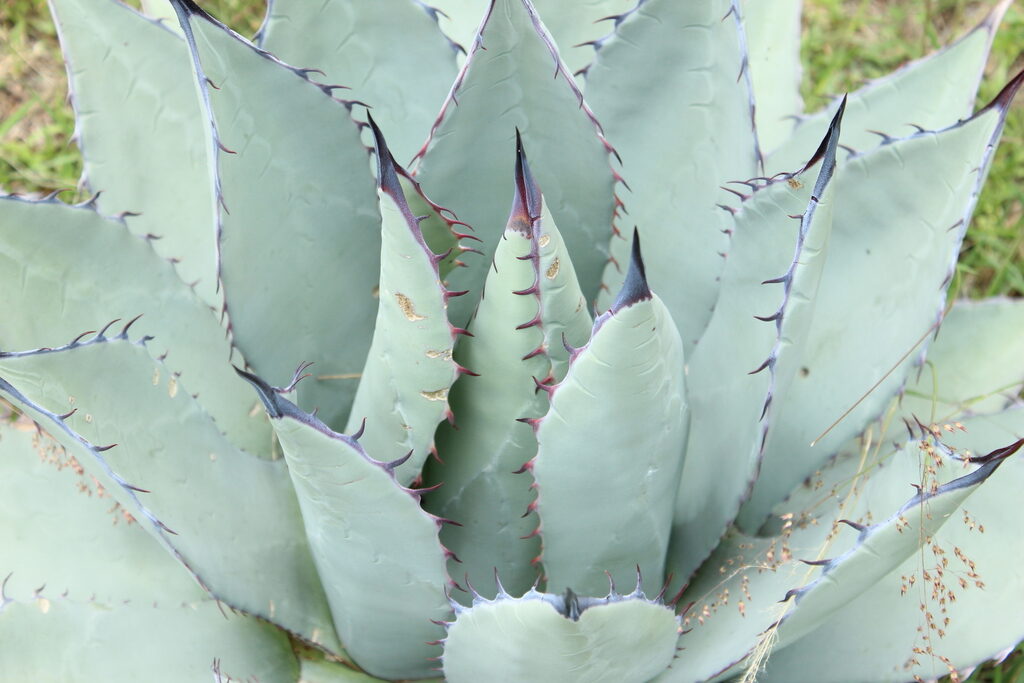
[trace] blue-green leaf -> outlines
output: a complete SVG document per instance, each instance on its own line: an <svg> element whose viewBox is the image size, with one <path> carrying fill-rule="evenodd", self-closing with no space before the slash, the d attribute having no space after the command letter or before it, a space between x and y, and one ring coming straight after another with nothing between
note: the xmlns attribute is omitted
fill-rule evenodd
<svg viewBox="0 0 1024 683"><path fill-rule="evenodd" d="M310 82L305 72L283 64L209 17L191 0L172 0L192 51L196 81L208 116L207 140L214 162L207 170L218 203L220 272L233 341L256 372L282 384L300 362L316 362L316 376L358 373L362 369L370 343L377 304L373 294L379 271L380 217L366 151L345 103L331 97L331 88ZM355 382L313 379L299 392L302 405L320 409L323 418L335 426L345 423L356 388Z"/></svg>

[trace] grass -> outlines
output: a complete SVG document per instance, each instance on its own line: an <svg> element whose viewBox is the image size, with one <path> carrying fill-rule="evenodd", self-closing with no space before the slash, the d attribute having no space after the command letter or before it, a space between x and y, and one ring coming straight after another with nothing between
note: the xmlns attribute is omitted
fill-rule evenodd
<svg viewBox="0 0 1024 683"><path fill-rule="evenodd" d="M0 186L8 191L44 193L76 186L82 162L70 138L75 124L67 103L65 77L54 30L44 0L4 0L0 12L0 134ZM824 105L833 94L856 89L864 80L884 75L901 64L948 43L982 18L992 2L961 0L805 0L804 67L803 94L809 111ZM1024 296L1024 162L1024 97L1012 107L1001 144L963 249L955 287L959 293L973 297L1000 295ZM978 98L979 106L989 101L1009 78L1024 67L1024 7L1011 6L995 43ZM261 4L250 0L214 0L202 5L244 34L252 34L262 18ZM1024 683L1024 651L1019 649L999 667L984 667L968 679L973 683Z"/></svg>

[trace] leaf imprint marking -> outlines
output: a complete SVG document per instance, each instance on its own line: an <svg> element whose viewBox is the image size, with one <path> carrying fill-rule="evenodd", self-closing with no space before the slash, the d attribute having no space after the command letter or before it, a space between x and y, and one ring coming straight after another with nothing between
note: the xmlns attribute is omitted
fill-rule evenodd
<svg viewBox="0 0 1024 683"><path fill-rule="evenodd" d="M425 398L432 401L441 401L446 400L448 393L448 388L443 388L435 391L420 391L421 395Z"/></svg>
<svg viewBox="0 0 1024 683"><path fill-rule="evenodd" d="M558 257L556 257L546 271L546 275L547 279L554 279L557 275L559 271L560 265L560 261Z"/></svg>
<svg viewBox="0 0 1024 683"><path fill-rule="evenodd" d="M412 301L405 295L401 293L395 293L395 296L401 309L408 321L419 321L427 318L416 313Z"/></svg>

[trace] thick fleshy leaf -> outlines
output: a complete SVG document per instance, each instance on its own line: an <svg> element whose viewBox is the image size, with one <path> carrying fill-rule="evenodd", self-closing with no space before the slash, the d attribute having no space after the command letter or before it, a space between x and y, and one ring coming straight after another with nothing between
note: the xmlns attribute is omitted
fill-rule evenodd
<svg viewBox="0 0 1024 683"><path fill-rule="evenodd" d="M212 664L217 660L223 673L237 677L294 683L298 667L284 632L241 614L229 616L208 597L181 566L155 542L97 480L92 480L74 457L26 419L0 427L0 477L4 483L4 495L0 499L0 573L4 578L0 601L0 639L4 644L4 656L0 658L0 679L11 681L136 681L143 670L148 681L208 681ZM54 657L54 644L60 643L61 655Z"/></svg>
<svg viewBox="0 0 1024 683"><path fill-rule="evenodd" d="M803 113L803 102L800 92L800 85L802 69L800 56L802 0L777 0L771 3L760 0L741 0L742 15L755 102L755 119L758 141L763 152L771 152L791 135L798 116ZM828 121L819 131L824 134Z"/></svg>
<svg viewBox="0 0 1024 683"><path fill-rule="evenodd" d="M453 388L452 403L457 428L443 424L438 436L439 462L429 463L428 483L442 485L427 497L427 509L460 524L442 529L442 539L462 562L451 569L484 594L494 596L492 579L495 569L512 594L521 595L537 580L538 569L530 562L540 553L539 539L528 538L536 523L524 516L534 498L529 475L515 472L536 453L536 441L529 427L516 420L541 414L547 409L547 396L537 384L551 381L552 373L563 373L567 358L561 336L564 331L568 342L582 344L589 335L590 319L566 249L555 225L545 214L541 193L520 146L517 153L515 196L507 227L496 251L483 296L469 328L473 336L461 339L456 353L458 361L480 376L462 378Z"/></svg>
<svg viewBox="0 0 1024 683"><path fill-rule="evenodd" d="M397 166L375 122L371 119L378 156L378 192L382 217L382 243L379 294L380 299L373 339L346 430L353 433L366 424L360 444L374 459L391 462L410 454L410 458L394 470L400 483L407 484L419 476L424 461L434 446L434 431L449 412L448 391L460 371L453 359L453 350L457 333L448 321L446 312L449 293L439 281L438 260L427 245L407 201L399 179L402 170Z"/></svg>
<svg viewBox="0 0 1024 683"><path fill-rule="evenodd" d="M189 604L150 605L140 604L110 606L71 600L46 593L31 603L10 603L0 611L0 637L4 644L4 656L0 661L0 675L4 680L43 683L91 683L97 681L129 683L143 679L157 683L207 683L215 673L221 676L213 680L257 680L269 683L294 683L299 671L285 635L247 616L226 614L211 600Z"/></svg>
<svg viewBox="0 0 1024 683"><path fill-rule="evenodd" d="M507 149L512 148L517 128L531 153L531 164L574 261L581 287L587 298L595 296L607 255L607 240L611 232L615 180L606 143L567 67L558 59L553 42L529 0L493 0L485 23L423 149L416 172L428 195L473 226L487 256L493 253L506 218L504 211L508 195ZM479 291L486 277L488 258L466 258L467 267L454 270L448 278L453 289ZM466 324L473 303L470 297L451 301L450 316L454 324Z"/></svg>
<svg viewBox="0 0 1024 683"><path fill-rule="evenodd" d="M551 365L548 377L538 379L550 382L560 382L567 373L571 354L570 349L584 345L590 337L593 321L577 278L571 255L544 204L535 248L540 254L533 259L536 270L536 285L539 290L539 314L541 322L538 326L544 337L542 348Z"/></svg>
<svg viewBox="0 0 1024 683"><path fill-rule="evenodd" d="M329 650L340 651L302 527L300 512L283 461L262 460L244 453L228 441L188 391L188 385L151 357L142 344L132 344L124 332L115 337L102 336L56 349L0 354L0 393L51 432L77 461L125 510L136 518L213 596L231 606L271 622Z"/></svg>
<svg viewBox="0 0 1024 683"><path fill-rule="evenodd" d="M449 625L442 662L446 680L455 683L536 681L540 683L644 683L672 664L679 622L670 608L646 600L638 587L637 592L624 596L613 593L606 598L579 598L571 592L558 596L531 591L518 600L503 592L494 601L476 599L471 608L457 608L456 620Z"/></svg>
<svg viewBox="0 0 1024 683"><path fill-rule="evenodd" d="M616 21L636 7L636 0L582 0L568 4L562 0L535 0L534 5L558 46L560 55L573 74L584 71L594 59L595 50L612 31Z"/></svg>
<svg viewBox="0 0 1024 683"><path fill-rule="evenodd" d="M608 578L624 584L639 568L649 590L661 586L679 476L682 469L689 415L685 395L682 342L663 303L646 287L638 239L635 235L630 274L614 306L596 321L590 342L574 352L565 379L549 389L551 406L544 418L534 421L539 449L536 457L527 467L536 478L538 529L543 545L541 557L549 591L560 592L568 588L590 594L600 591Z"/></svg>
<svg viewBox="0 0 1024 683"><path fill-rule="evenodd" d="M315 416L304 412L256 376L243 373L256 389L264 403L282 447L300 505L306 532L340 639L357 664L371 674L388 679L429 677L432 663L429 659L440 654L434 642L442 631L432 620L444 619L451 611L445 594L452 585L445 568L446 553L436 534L443 521L421 510L418 492L401 487L392 474L397 463L382 463L371 459L354 438L333 432ZM376 585L383 590L367 590Z"/></svg>
<svg viewBox="0 0 1024 683"><path fill-rule="evenodd" d="M438 24L444 34L467 53L472 44L477 31L489 7L489 0L438 0L430 4L438 10L437 17ZM465 62L465 54L460 58L460 64Z"/></svg>
<svg viewBox="0 0 1024 683"><path fill-rule="evenodd" d="M725 539L684 592L680 602L693 604L683 622L692 629L681 635L679 645L691 654L689 665L682 662L657 680L669 682L696 681L734 675L747 666L757 666L778 642L784 644L824 622L835 609L860 595L866 588L892 571L923 546L941 525L957 516L954 511L1013 451L1009 448L965 475L965 462L948 456L943 446L933 443L929 437L898 444L896 451L874 442L842 455L840 459L796 489L790 499L776 510L784 522L780 536L754 539L735 532ZM919 490L906 504L908 485ZM847 520L859 534L839 523ZM852 680L871 680L855 674Z"/></svg>
<svg viewBox="0 0 1024 683"><path fill-rule="evenodd" d="M117 318L124 322L141 315L133 330L157 338L148 348L156 356L166 356L167 370L182 374L183 380L231 441L252 454L270 455L272 435L264 416L252 412L258 405L247 386L230 369L231 348L215 313L177 276L174 266L154 252L151 241L135 236L126 227L127 219L105 218L96 213L92 204L70 206L54 200L36 202L0 195L0 291L5 292L0 309L0 350L35 348L64 342Z"/></svg>
<svg viewBox="0 0 1024 683"><path fill-rule="evenodd" d="M731 1L681 2L674 0L650 0L626 17L602 46L587 74L586 95L611 142L623 157L622 173L632 192L624 197L629 224L638 226L648 244L647 271L652 287L661 294L680 331L687 355L705 328L718 295L718 277L724 265L722 254L728 250L728 216L714 206L715 196L728 196L718 185L759 175L751 99L738 15ZM607 308L623 281L629 259L628 233L616 233L611 242L611 261L605 271L599 309Z"/></svg>
<svg viewBox="0 0 1024 683"><path fill-rule="evenodd" d="M558 46L559 53L571 72L575 74L584 69L592 61L595 47L612 29L612 21L637 6L636 0L581 0L569 4L561 0L533 0L533 4ZM430 3L442 12L439 17L439 25L456 43L467 48L472 45L474 37L488 6L488 0L435 0Z"/></svg>
<svg viewBox="0 0 1024 683"><path fill-rule="evenodd" d="M808 330L814 315L832 227L836 192L834 178L842 114L840 110L821 146L821 164L796 175L761 187L736 210L732 210L731 246L722 277L721 297L707 328L688 363L687 384L693 413L684 468L677 498L669 569L684 581L708 556L737 513L753 482L773 422L775 397L785 395L805 356Z"/></svg>
<svg viewBox="0 0 1024 683"><path fill-rule="evenodd" d="M1024 77L1022 72L990 105L971 118L943 131L919 133L843 162L837 173L835 222L829 250L844 257L830 260L823 277L801 369L785 394L775 396L776 419L763 460L761 474L739 518L746 530L756 530L774 504L881 413L907 379L923 346L932 335L941 317L958 250L1000 136L1007 108ZM936 197L935 187L945 188Z"/></svg>
<svg viewBox="0 0 1024 683"><path fill-rule="evenodd" d="M2 589L6 598L23 602L31 602L40 586L47 586L47 595L64 597L76 603L94 602L100 605L200 602L207 598L185 568L166 552L127 508L121 505L99 479L93 480L79 459L30 421L21 417L17 423L0 425L0 471L5 491L0 503L0 544L5 550L0 561L0 575L6 578Z"/></svg>
<svg viewBox="0 0 1024 683"><path fill-rule="evenodd" d="M928 349L927 362L911 379L915 380L906 390L901 400L900 413L916 416L927 423L946 422L966 415L992 413L1017 402L1024 376L1024 300L993 299L984 301L959 300L945 316L937 337Z"/></svg>
<svg viewBox="0 0 1024 683"><path fill-rule="evenodd" d="M216 262L216 229L211 186L197 169L206 167L210 149L203 136L201 106L192 82L188 49L181 37L160 23L150 20L117 0L53 0L51 4L65 57L76 118L76 138L83 155L85 184L98 195L96 207L107 214L129 211L138 215L127 224L135 234L160 236L152 246L162 257L175 259L177 272L208 304L218 305Z"/></svg>
<svg viewBox="0 0 1024 683"><path fill-rule="evenodd" d="M457 72L456 57L458 50L439 30L437 14L415 0L375 0L370 2L287 0L273 0L260 36L260 46L289 64L320 69L324 74L315 76L324 83L347 86L346 96L372 106L373 116L387 133L392 151L402 163L407 162L422 144Z"/></svg>
<svg viewBox="0 0 1024 683"><path fill-rule="evenodd" d="M855 547L824 565L822 577L792 593L795 606L780 625L778 647L794 642L820 625L823 618L869 589L931 539L970 495L995 472L998 467L1024 443L1019 441L1016 446L968 474L943 484L932 483L897 511L896 515L886 522L862 529Z"/></svg>
<svg viewBox="0 0 1024 683"><path fill-rule="evenodd" d="M872 149L888 136L896 138L910 134L915 129L938 130L968 117L974 109L975 98L996 30L1012 0L1000 0L980 24L956 42L924 58L917 60L886 76L876 80L849 94L843 142L848 147L863 152ZM767 174L792 171L812 152L838 106L840 97L835 102L821 111L800 118L789 137L764 160Z"/></svg>
<svg viewBox="0 0 1024 683"><path fill-rule="evenodd" d="M234 342L258 374L283 383L300 362L315 362L317 376L350 375L361 371L369 347L378 300L373 295L379 271L380 217L365 148L344 102L332 98L330 88L312 83L303 71L286 66L206 15L192 0L172 0L193 53L197 84L209 117L208 142L216 157L209 171L219 205L220 273ZM311 409L319 406L321 416L330 424L344 424L356 389L355 381L315 380L303 385L299 402Z"/></svg>
<svg viewBox="0 0 1024 683"><path fill-rule="evenodd" d="M320 653L314 651L310 652L301 652L300 659L301 673L299 677L300 683L378 683L382 680L354 670L346 665L325 659ZM431 679L423 683L444 683L439 679Z"/></svg>
<svg viewBox="0 0 1024 683"><path fill-rule="evenodd" d="M942 527L921 554L911 558L799 641L771 655L763 680L778 682L868 680L902 682L916 675L926 679L942 677L954 669L962 671L1009 650L1024 637L1024 618L1019 607L1024 601L1024 578L1011 558L1024 556L1024 537L1018 532L1024 520L1018 506L1007 507L1007 502L1016 498L1024 486L1024 460L1019 455L1005 463L985 486L984 494L970 498L950 522ZM994 449L1024 435L1024 412L1018 408L1001 415L1002 425L989 418L970 418L966 433L949 436L951 442L961 442L979 453ZM804 672L816 672L809 679Z"/></svg>

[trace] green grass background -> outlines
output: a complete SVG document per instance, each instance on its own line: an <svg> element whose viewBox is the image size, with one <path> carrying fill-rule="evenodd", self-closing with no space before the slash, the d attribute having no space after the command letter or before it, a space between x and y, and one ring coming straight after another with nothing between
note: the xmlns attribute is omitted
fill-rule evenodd
<svg viewBox="0 0 1024 683"><path fill-rule="evenodd" d="M45 0L0 0L0 189L23 193L71 189L63 198L71 200L81 169L81 160L70 138L75 124L66 100L66 79L55 34ZM821 107L835 94L855 89L867 79L878 77L955 39L982 18L995 0L804 0L803 92L808 112ZM954 292L971 297L1002 295L1024 297L1024 99L1019 96L1009 115L1003 138L962 251ZM1024 67L1024 7L1019 3L1011 7L997 36L978 98L979 107L989 101L1013 75ZM255 0L207 0L202 6L244 34L252 35L262 18L262 3ZM981 669L968 679L975 683L1024 683L1024 651L1020 648L1000 666Z"/></svg>

